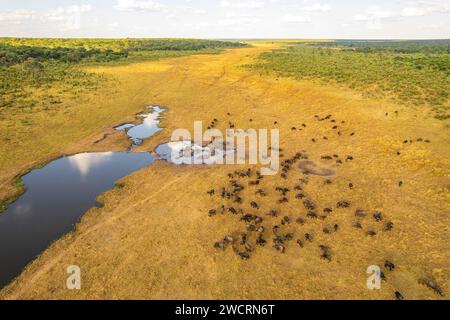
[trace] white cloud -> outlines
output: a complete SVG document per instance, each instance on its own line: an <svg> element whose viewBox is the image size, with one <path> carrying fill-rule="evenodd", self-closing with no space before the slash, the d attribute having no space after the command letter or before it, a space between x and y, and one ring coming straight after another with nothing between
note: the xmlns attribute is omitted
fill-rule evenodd
<svg viewBox="0 0 450 320"><path fill-rule="evenodd" d="M151 0L117 0L117 5L116 3L115 9L119 11L125 11L129 12L138 11L162 11L165 7L165 6L157 2L155 2Z"/></svg>
<svg viewBox="0 0 450 320"><path fill-rule="evenodd" d="M358 14L354 16L354 20L361 21L370 21L397 18L403 18L416 17L428 15L434 13L446 13L450 12L450 4L439 3L431 1L413 1L408 3L415 6L407 7L397 11L389 11L383 10L377 7L373 7L368 10L365 14Z"/></svg>
<svg viewBox="0 0 450 320"><path fill-rule="evenodd" d="M262 20L259 16L252 13L234 12L229 12L225 14L225 18L219 19L217 23L217 25L222 27L235 26L246 26L258 23Z"/></svg>
<svg viewBox="0 0 450 320"><path fill-rule="evenodd" d="M446 0L421 0L417 1L408 1L408 5L409 5L415 9L416 9L426 13L424 14L433 13L449 13L450 11L450 3Z"/></svg>
<svg viewBox="0 0 450 320"><path fill-rule="evenodd" d="M240 16L242 17L237 16L235 17L229 17L222 19L219 20L218 23L219 26L234 26L251 25L260 22L261 20L260 18L248 16Z"/></svg>
<svg viewBox="0 0 450 320"><path fill-rule="evenodd" d="M355 15L353 19L356 21L366 21L370 18L366 15L362 14L359 14Z"/></svg>
<svg viewBox="0 0 450 320"><path fill-rule="evenodd" d="M428 14L437 13L445 14L450 12L450 3L447 4L423 1L420 1L412 4L416 5L413 7L407 7L401 10L400 15L404 17L410 17L423 16Z"/></svg>
<svg viewBox="0 0 450 320"><path fill-rule="evenodd" d="M399 13L394 11L389 11L383 10L377 7L372 7L364 14L359 14L355 15L353 19L356 21L365 21L368 29L373 30L379 30L383 29L382 20L398 18Z"/></svg>
<svg viewBox="0 0 450 320"><path fill-rule="evenodd" d="M184 26L188 28L192 28L196 30L200 30L202 29L210 26L210 23L205 21L197 21L193 22L189 22L184 24Z"/></svg>
<svg viewBox="0 0 450 320"><path fill-rule="evenodd" d="M412 7L408 7L410 8L404 8L401 13L401 16L405 17L409 17L422 16L428 13L426 9L420 9Z"/></svg>
<svg viewBox="0 0 450 320"><path fill-rule="evenodd" d="M119 26L119 22L115 21L109 24L108 25L108 29L114 31L112 30L116 30Z"/></svg>
<svg viewBox="0 0 450 320"><path fill-rule="evenodd" d="M261 1L241 1L231 0L233 1L227 0L222 0L221 2L221 6L225 8L237 8L244 9L244 8L248 9L252 9L261 8L265 6L265 3Z"/></svg>
<svg viewBox="0 0 450 320"><path fill-rule="evenodd" d="M330 5L326 4L315 4L309 6L303 7L303 10L313 12L326 12L331 10L331 9Z"/></svg>
<svg viewBox="0 0 450 320"><path fill-rule="evenodd" d="M72 0L65 2L79 4L72 6L68 5L50 6L56 1L41 1L38 7L32 5L32 1L11 1L0 10L0 34L7 36L57 37L62 36L73 37L200 37L204 38L225 37L262 37L359 38L448 38L450 33L450 0L408 0L382 1L370 8L370 1L344 0L339 1L339 6L330 0L220 0L216 1L194 0L103 0L104 4L91 8L96 2L89 0ZM148 23L148 13L152 13L152 24ZM315 23L313 27L306 27L311 20ZM66 30L79 30L72 33ZM305 28L298 28L302 23ZM368 30L384 30L382 32ZM120 22L119 27L114 21Z"/></svg>
<svg viewBox="0 0 450 320"><path fill-rule="evenodd" d="M0 12L0 21L17 22L24 21L22 20L27 20L36 19L38 16L36 12L37 11L21 10L16 10L12 11Z"/></svg>
<svg viewBox="0 0 450 320"><path fill-rule="evenodd" d="M49 10L40 15L40 19L43 21L58 22L62 29L71 30L77 30L81 28L82 14L92 11L92 6L88 4L83 5L74 5L66 7L62 7L54 9Z"/></svg>
<svg viewBox="0 0 450 320"><path fill-rule="evenodd" d="M358 14L354 16L354 20L359 21L367 21L380 20L394 18L399 16L401 15L397 12L393 11L387 11L377 8L371 8L364 14Z"/></svg>
<svg viewBox="0 0 450 320"><path fill-rule="evenodd" d="M297 7L297 11L300 11L306 13L306 11L310 15L316 15L319 13L330 11L331 9L330 5L326 4L316 3L317 4L312 4L307 6L301 7ZM288 13L281 17L280 21L283 23L299 23L312 22L311 18L307 15L301 14L298 15L293 13Z"/></svg>
<svg viewBox="0 0 450 320"><path fill-rule="evenodd" d="M379 9L374 9L369 12L371 18L376 19L387 19L395 17L398 15L396 12L392 11L387 11Z"/></svg>
<svg viewBox="0 0 450 320"><path fill-rule="evenodd" d="M92 10L92 6L90 5L71 5L73 6L66 7L62 7L50 10L41 15L41 19L51 21L64 21L71 18L72 17L80 15L80 14L88 12Z"/></svg>
<svg viewBox="0 0 450 320"><path fill-rule="evenodd" d="M207 14L207 11L202 9L196 9L198 10L193 10L193 13L198 14Z"/></svg>
<svg viewBox="0 0 450 320"><path fill-rule="evenodd" d="M311 20L309 17L301 16L290 14L285 14L281 19L282 22L287 23L295 23L306 22L310 22Z"/></svg>
<svg viewBox="0 0 450 320"><path fill-rule="evenodd" d="M18 10L5 12L0 12L0 21L5 21L16 24L20 24L24 21L34 20L44 22L57 22L61 28L67 30L80 29L81 25L81 15L92 10L92 6L87 4L83 5L74 5L66 7L61 7L47 10L42 12L22 10Z"/></svg>

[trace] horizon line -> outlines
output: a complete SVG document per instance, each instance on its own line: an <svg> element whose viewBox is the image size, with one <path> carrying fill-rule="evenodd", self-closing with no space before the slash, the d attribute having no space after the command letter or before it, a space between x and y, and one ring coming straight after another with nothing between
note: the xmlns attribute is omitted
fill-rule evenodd
<svg viewBox="0 0 450 320"><path fill-rule="evenodd" d="M214 37L97 37L93 36L85 37L59 37L45 36L41 37L25 36L26 37L18 36L0 36L0 39L186 39L209 40L239 40L243 41L262 40L302 40L331 41L341 40L364 41L407 41L414 40L418 41L437 40L450 40L450 38L312 38L306 37L302 38L282 37L271 37L267 38L259 37Z"/></svg>

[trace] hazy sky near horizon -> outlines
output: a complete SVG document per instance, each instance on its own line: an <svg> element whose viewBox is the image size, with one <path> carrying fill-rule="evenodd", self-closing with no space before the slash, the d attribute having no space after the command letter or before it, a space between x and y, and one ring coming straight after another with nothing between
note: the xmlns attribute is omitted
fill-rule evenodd
<svg viewBox="0 0 450 320"><path fill-rule="evenodd" d="M37 1L23 0L0 0L0 36L17 37L176 37L211 38L354 38L377 39L396 38L400 39L415 38L450 38L450 0L247 0L58 0L41 0Z"/></svg>

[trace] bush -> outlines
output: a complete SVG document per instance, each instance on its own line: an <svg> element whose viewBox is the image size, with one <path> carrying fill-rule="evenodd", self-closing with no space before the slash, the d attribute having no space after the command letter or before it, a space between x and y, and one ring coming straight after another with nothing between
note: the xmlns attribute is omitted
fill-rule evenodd
<svg viewBox="0 0 450 320"><path fill-rule="evenodd" d="M431 41L429 49L423 40L420 44L407 42L403 49L399 43L394 44L390 42L386 47L380 42L376 42L373 47L368 47L368 42L338 42L298 44L284 49L262 54L261 61L250 67L261 72L269 73L274 72L281 75L293 77L300 79L320 79L326 81L332 81L361 91L370 96L379 97L388 97L404 104L421 105L432 107L440 112L440 118L444 118L449 107L450 77L450 54L446 52L449 41L437 45L435 41Z"/></svg>
<svg viewBox="0 0 450 320"><path fill-rule="evenodd" d="M32 58L29 58L28 60L23 63L23 69L27 71L34 72L39 72L43 71L44 67L42 63L39 62Z"/></svg>
<svg viewBox="0 0 450 320"><path fill-rule="evenodd" d="M27 96L24 88L39 88L49 86L57 82L72 90L91 89L96 86L98 79L94 75L85 73L79 68L79 64L100 63L109 63L119 61L153 60L168 57L176 57L196 53L215 53L224 48L242 47L244 44L236 42L208 40L182 39L38 39L16 38L0 38L0 109L24 105L31 106L35 105Z"/></svg>

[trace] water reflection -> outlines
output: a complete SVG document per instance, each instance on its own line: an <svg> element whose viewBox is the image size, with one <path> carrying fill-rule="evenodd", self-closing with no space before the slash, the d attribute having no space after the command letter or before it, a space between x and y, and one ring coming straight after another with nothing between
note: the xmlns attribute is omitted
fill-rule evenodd
<svg viewBox="0 0 450 320"><path fill-rule="evenodd" d="M148 153L126 153L107 152L103 153L82 153L69 157L65 157L52 162L41 169L34 170L21 179L28 190L4 212L0 214L0 288L7 284L16 276L20 274L21 270L51 243L73 229L73 225L78 222L83 213L91 207L101 205L95 202L98 195L113 187L114 182L152 163L155 159ZM114 129L126 132L135 146L141 144L143 140L162 130L159 126L160 114L165 110L156 106L148 107L149 113L141 115L143 121L141 125L125 124Z"/></svg>
<svg viewBox="0 0 450 320"><path fill-rule="evenodd" d="M148 108L150 112L147 114L138 115L142 118L142 123L138 125L130 124L125 124L115 128L117 130L122 131L126 131L128 135L132 141L134 146L138 146L142 144L143 140L149 137L162 130L159 126L160 114L166 110L157 106L152 106Z"/></svg>
<svg viewBox="0 0 450 320"><path fill-rule="evenodd" d="M86 176L96 168L109 160L113 157L113 152L107 152L105 153L94 153L89 154L89 153L78 154L68 158L69 162L72 167L77 169L82 177Z"/></svg>
<svg viewBox="0 0 450 320"><path fill-rule="evenodd" d="M155 159L148 153L85 153L59 159L40 169L34 170L22 178L27 190L21 197L4 212L0 214L0 289L16 276L20 274L21 270L52 242L73 229L73 225L78 221L84 212L95 205L97 196L107 190L113 187L114 182L138 170L151 164Z"/></svg>

